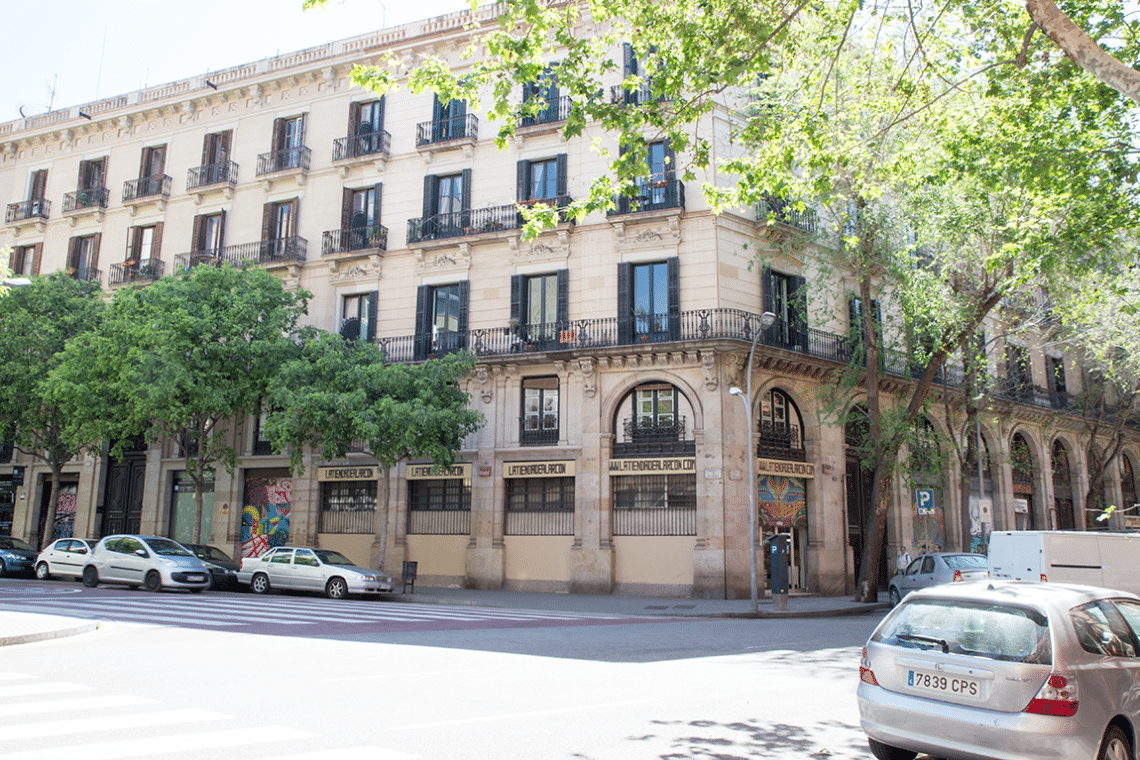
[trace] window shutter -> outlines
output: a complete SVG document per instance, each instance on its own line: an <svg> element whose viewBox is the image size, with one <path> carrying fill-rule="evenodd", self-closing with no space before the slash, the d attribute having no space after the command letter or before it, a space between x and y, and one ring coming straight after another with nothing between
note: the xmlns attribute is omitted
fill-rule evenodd
<svg viewBox="0 0 1140 760"><path fill-rule="evenodd" d="M434 97L432 116L432 121L438 123L444 121L446 117L446 113L442 102L437 93Z"/></svg>
<svg viewBox="0 0 1140 760"><path fill-rule="evenodd" d="M561 197L567 196L568 192L568 177L567 173L568 161L568 154L563 153L557 155L557 195Z"/></svg>
<svg viewBox="0 0 1140 760"><path fill-rule="evenodd" d="M200 215L193 216L192 227L192 234L191 251L200 251L205 249L204 232L205 226L204 217Z"/></svg>
<svg viewBox="0 0 1140 760"><path fill-rule="evenodd" d="M297 125L297 138L296 147L300 148L305 146L306 129L307 121L307 112L298 118Z"/></svg>
<svg viewBox="0 0 1140 760"><path fill-rule="evenodd" d="M618 340L619 344L628 344L633 342L633 295L632 291L633 277L633 265L629 262L620 262L618 267L617 320Z"/></svg>
<svg viewBox="0 0 1140 760"><path fill-rule="evenodd" d="M299 235L299 198L295 198L287 203L291 208L291 212L289 216L289 227L286 233L285 237L293 237Z"/></svg>
<svg viewBox="0 0 1140 760"><path fill-rule="evenodd" d="M342 205L341 230L346 230L351 228L351 221L353 209L354 190L344 187L342 194Z"/></svg>
<svg viewBox="0 0 1140 760"><path fill-rule="evenodd" d="M374 194L372 222L374 229L378 229L381 223L382 183L376 183L374 187Z"/></svg>
<svg viewBox="0 0 1140 760"><path fill-rule="evenodd" d="M92 235L91 254L88 267L93 270L98 268L98 260L102 234L100 233L96 233Z"/></svg>
<svg viewBox="0 0 1140 760"><path fill-rule="evenodd" d="M368 319L367 331L365 337L367 341L371 342L375 340L376 334L376 327L378 307L378 290L374 290L369 293L367 309Z"/></svg>
<svg viewBox="0 0 1140 760"><path fill-rule="evenodd" d="M680 306L679 283L679 257L672 257L666 260L667 268L668 292L668 322L669 340L675 341L680 339Z"/></svg>
<svg viewBox="0 0 1140 760"><path fill-rule="evenodd" d="M284 149L285 129L285 119L281 118L276 118L273 123L272 146L271 150L276 151Z"/></svg>
<svg viewBox="0 0 1140 760"><path fill-rule="evenodd" d="M163 222L157 222L154 226L154 230L152 239L151 258L152 260L161 258L160 257L161 244L164 224Z"/></svg>
<svg viewBox="0 0 1140 760"><path fill-rule="evenodd" d="M557 271L557 316L558 328L560 331L569 329L569 269L562 269Z"/></svg>
<svg viewBox="0 0 1140 760"><path fill-rule="evenodd" d="M30 200L41 200L45 197L48 172L47 170L39 170L33 173L32 181L31 196Z"/></svg>
<svg viewBox="0 0 1140 760"><path fill-rule="evenodd" d="M414 359L419 360L426 359L430 349L432 335L431 320L432 288L428 285L420 285L417 290L415 318L414 344L413 348Z"/></svg>
<svg viewBox="0 0 1140 760"><path fill-rule="evenodd" d="M31 274L34 275L39 275L41 265L43 242L34 244L33 249L33 258Z"/></svg>
<svg viewBox="0 0 1140 760"><path fill-rule="evenodd" d="M459 291L459 313L457 323L457 331L459 334L457 343L461 348L466 348L467 344L467 335L469 328L469 303L470 283L467 279L458 283Z"/></svg>
<svg viewBox="0 0 1140 760"><path fill-rule="evenodd" d="M228 130L217 135L217 150L214 161L219 164L227 164L231 153L232 135L232 130Z"/></svg>
<svg viewBox="0 0 1140 760"><path fill-rule="evenodd" d="M225 242L227 212L224 210L219 213L219 224L218 247L220 249L224 248Z"/></svg>
<svg viewBox="0 0 1140 760"><path fill-rule="evenodd" d="M72 237L69 241L69 247L67 264L67 268L74 269L78 269L79 257L80 237Z"/></svg>
<svg viewBox="0 0 1140 760"><path fill-rule="evenodd" d="M462 186L461 209L465 211L470 210L471 206L471 169L464 169L462 172Z"/></svg>
<svg viewBox="0 0 1140 760"><path fill-rule="evenodd" d="M378 129L380 130L384 129L385 108L385 96L381 96L379 100L378 107L379 114L378 117Z"/></svg>
<svg viewBox="0 0 1140 760"><path fill-rule="evenodd" d="M882 316L880 304L876 299L872 299L872 310L876 335L881 341L882 335Z"/></svg>
<svg viewBox="0 0 1140 760"><path fill-rule="evenodd" d="M263 209L263 219L261 239L263 242L272 240L277 237L273 228L273 221L276 204L272 203L265 203Z"/></svg>
<svg viewBox="0 0 1140 760"><path fill-rule="evenodd" d="M623 79L627 78L632 74L636 73L637 62L631 43L627 42L623 44Z"/></svg>
<svg viewBox="0 0 1140 760"><path fill-rule="evenodd" d="M422 212L422 216L424 220L435 215L438 209L438 177L435 175L427 175L424 179L424 190Z"/></svg>
<svg viewBox="0 0 1140 760"><path fill-rule="evenodd" d="M164 174L166 145L153 148L152 158L149 177L162 177Z"/></svg>
<svg viewBox="0 0 1140 760"><path fill-rule="evenodd" d="M527 160L519 160L517 163L517 200L520 204L530 199L529 177L530 173L530 162Z"/></svg>
<svg viewBox="0 0 1140 760"><path fill-rule="evenodd" d="M806 278L802 276L793 276L791 284L793 288L792 307L789 317L791 330L794 335L794 343L803 350L807 350L808 344L808 320Z"/></svg>
<svg viewBox="0 0 1140 760"><path fill-rule="evenodd" d="M128 238L128 244L127 258L133 260L138 260L141 252L141 244L142 236L140 226L129 227Z"/></svg>
<svg viewBox="0 0 1140 760"><path fill-rule="evenodd" d="M520 327L523 323L523 306L522 301L525 282L525 275L513 274L510 280L510 319L515 321Z"/></svg>
<svg viewBox="0 0 1140 760"><path fill-rule="evenodd" d="M676 156L674 151L671 146L671 141L667 139L663 142L664 148L664 155L665 163L664 172L666 181L672 182L676 177L675 166L676 168Z"/></svg>
<svg viewBox="0 0 1140 760"><path fill-rule="evenodd" d="M355 155L354 147L351 143L357 135L360 122L361 102L354 102L349 104L348 128L346 134L350 142L349 151L349 155Z"/></svg>
<svg viewBox="0 0 1140 760"><path fill-rule="evenodd" d="M81 160L79 164L79 172L77 182L77 190L80 191L91 189L88 185L88 171L89 161Z"/></svg>
<svg viewBox="0 0 1140 760"><path fill-rule="evenodd" d="M214 154L215 135L211 134L206 134L203 139L203 144L201 162L201 166L209 165Z"/></svg>
<svg viewBox="0 0 1140 760"><path fill-rule="evenodd" d="M145 179L148 175L148 169L150 162L152 148L143 148L141 154L139 172L138 176L140 180Z"/></svg>
<svg viewBox="0 0 1140 760"><path fill-rule="evenodd" d="M861 325L861 299L855 296L851 296L848 301L849 322L852 335L861 335L862 328Z"/></svg>

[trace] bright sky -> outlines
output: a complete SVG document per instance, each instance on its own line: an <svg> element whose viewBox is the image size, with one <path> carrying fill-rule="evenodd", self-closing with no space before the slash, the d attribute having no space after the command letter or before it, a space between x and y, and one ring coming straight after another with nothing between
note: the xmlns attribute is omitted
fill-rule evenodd
<svg viewBox="0 0 1140 760"><path fill-rule="evenodd" d="M301 11L302 0L0 0L5 36L2 58L3 84L0 88L0 123L21 118L20 107L30 116L177 80L413 21L468 8L467 0L330 0L327 10Z"/></svg>

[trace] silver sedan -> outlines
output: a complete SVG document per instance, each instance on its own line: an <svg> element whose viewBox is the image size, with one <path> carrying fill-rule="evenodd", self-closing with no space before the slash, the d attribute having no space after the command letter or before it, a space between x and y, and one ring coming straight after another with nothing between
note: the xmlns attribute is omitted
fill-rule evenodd
<svg viewBox="0 0 1140 760"><path fill-rule="evenodd" d="M356 566L348 558L336 551L298 547L276 547L256 558L243 558L237 582L248 585L256 593L268 593L274 589L281 589L323 592L329 598L340 599L352 594L366 595L392 592L392 578L381 572Z"/></svg>
<svg viewBox="0 0 1140 760"><path fill-rule="evenodd" d="M879 624L864 648L857 694L862 726L878 760L912 760L919 752L950 760L1135 760L1135 741L1140 720L1140 596L1090 587L1048 583L984 581L942 585L910 594Z"/></svg>
<svg viewBox="0 0 1140 760"><path fill-rule="evenodd" d="M896 574L889 580L888 587L889 600L892 606L897 605L902 598L912 591L944 583L988 579L988 561L986 555L966 553L943 552L923 554L911 561L903 573Z"/></svg>

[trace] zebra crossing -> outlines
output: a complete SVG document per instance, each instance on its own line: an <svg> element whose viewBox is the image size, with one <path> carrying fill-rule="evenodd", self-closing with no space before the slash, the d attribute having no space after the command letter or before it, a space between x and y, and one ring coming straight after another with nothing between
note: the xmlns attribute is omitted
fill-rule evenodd
<svg viewBox="0 0 1140 760"><path fill-rule="evenodd" d="M238 717L213 710L196 708L172 709L151 698L102 690L85 684L48 681L18 672L0 672L0 755L7 760L57 760L61 757L81 757L87 760L125 760L129 758L159 758L165 755L201 753L203 757L238 757L249 760L416 760L416 755L375 746L362 746L332 749L323 748L297 753L298 743L320 744L326 737L313 732L277 725L236 725Z"/></svg>
<svg viewBox="0 0 1140 760"><path fill-rule="evenodd" d="M23 597L0 599L0 609L118 622L303 636L318 629L323 633L331 631L378 632L584 625L643 622L647 619L608 614L555 611L537 611L352 600L330 600L308 597L275 597L165 594L143 595L137 591L102 591L97 594L36 594Z"/></svg>

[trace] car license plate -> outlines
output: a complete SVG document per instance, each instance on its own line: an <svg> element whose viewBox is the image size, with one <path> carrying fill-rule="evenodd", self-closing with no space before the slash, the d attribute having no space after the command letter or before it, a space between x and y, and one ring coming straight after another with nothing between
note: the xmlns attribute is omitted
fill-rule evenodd
<svg viewBox="0 0 1140 760"><path fill-rule="evenodd" d="M186 577L189 582L200 582L206 580L204 575L193 574Z"/></svg>
<svg viewBox="0 0 1140 760"><path fill-rule="evenodd" d="M978 681L956 677L911 670L908 673L908 686L919 690L953 694L968 697L978 697L980 693L980 685Z"/></svg>

